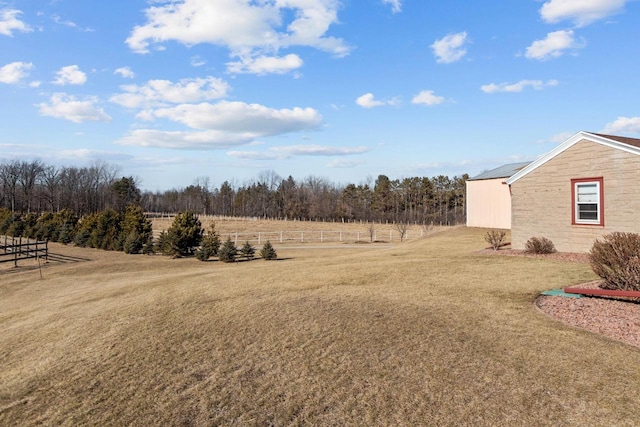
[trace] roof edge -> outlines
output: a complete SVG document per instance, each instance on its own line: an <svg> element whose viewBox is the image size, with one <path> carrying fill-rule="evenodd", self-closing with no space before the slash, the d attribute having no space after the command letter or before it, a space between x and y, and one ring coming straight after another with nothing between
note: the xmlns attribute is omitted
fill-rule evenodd
<svg viewBox="0 0 640 427"><path fill-rule="evenodd" d="M579 131L549 152L543 155L505 181L506 184L510 185L527 175L536 169L582 140L586 140L613 148L622 150L633 154L640 155L640 148L596 134L583 131Z"/></svg>

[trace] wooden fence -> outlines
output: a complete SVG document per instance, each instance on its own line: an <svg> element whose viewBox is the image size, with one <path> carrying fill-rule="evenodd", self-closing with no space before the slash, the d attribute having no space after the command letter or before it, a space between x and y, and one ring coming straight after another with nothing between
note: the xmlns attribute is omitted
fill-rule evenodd
<svg viewBox="0 0 640 427"><path fill-rule="evenodd" d="M6 236L0 236L0 263L10 262L14 262L14 266L18 266L18 261L27 259L40 258L48 259L48 241L40 241L21 237L17 238Z"/></svg>

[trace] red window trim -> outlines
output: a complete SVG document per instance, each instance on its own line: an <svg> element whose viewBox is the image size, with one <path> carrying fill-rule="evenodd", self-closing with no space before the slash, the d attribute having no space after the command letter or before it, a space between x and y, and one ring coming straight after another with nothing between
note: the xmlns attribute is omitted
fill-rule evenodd
<svg viewBox="0 0 640 427"><path fill-rule="evenodd" d="M583 226L604 226L604 194L603 177L594 177L588 178L571 179L571 190L572 212L572 225ZM599 223L586 223L576 222L576 196L575 191L577 183L581 183L584 182L599 182L599 194L600 198L599 203Z"/></svg>

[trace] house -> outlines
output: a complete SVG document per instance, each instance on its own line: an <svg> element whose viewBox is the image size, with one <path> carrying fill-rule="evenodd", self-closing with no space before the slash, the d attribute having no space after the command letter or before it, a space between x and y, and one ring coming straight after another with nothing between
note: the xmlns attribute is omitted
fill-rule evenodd
<svg viewBox="0 0 640 427"><path fill-rule="evenodd" d="M511 198L508 187L504 181L529 164L530 162L508 164L482 173L466 181L466 204L467 219L466 226L471 227L477 227L511 229Z"/></svg>
<svg viewBox="0 0 640 427"><path fill-rule="evenodd" d="M558 251L573 252L585 252L590 250L595 239L614 231L640 233L640 139L585 132L578 132L557 147L505 180L511 191L511 240L513 249L523 249L527 240L532 237L545 237L551 240Z"/></svg>

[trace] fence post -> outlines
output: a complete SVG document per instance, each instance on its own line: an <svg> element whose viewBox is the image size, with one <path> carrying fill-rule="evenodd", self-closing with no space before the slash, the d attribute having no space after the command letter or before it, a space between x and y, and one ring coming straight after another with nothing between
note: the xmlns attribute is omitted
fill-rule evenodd
<svg viewBox="0 0 640 427"><path fill-rule="evenodd" d="M281 230L280 235L280 243L283 243L283 233Z"/></svg>
<svg viewBox="0 0 640 427"><path fill-rule="evenodd" d="M261 243L261 234L259 231L258 236L258 245L262 244Z"/></svg>
<svg viewBox="0 0 640 427"><path fill-rule="evenodd" d="M320 235L320 241L322 244L323 240L323 233L321 230Z"/></svg>
<svg viewBox="0 0 640 427"><path fill-rule="evenodd" d="M342 231L340 231L339 234L339 241L342 242Z"/></svg>
<svg viewBox="0 0 640 427"><path fill-rule="evenodd" d="M389 241L392 241L392 234L393 230L390 230L390 234Z"/></svg>
<svg viewBox="0 0 640 427"><path fill-rule="evenodd" d="M301 231L301 242L304 242L304 233L305 232Z"/></svg>

